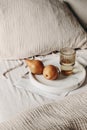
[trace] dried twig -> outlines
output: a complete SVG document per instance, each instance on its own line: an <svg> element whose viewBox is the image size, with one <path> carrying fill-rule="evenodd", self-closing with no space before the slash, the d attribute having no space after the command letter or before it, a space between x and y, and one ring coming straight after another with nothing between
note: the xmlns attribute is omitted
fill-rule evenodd
<svg viewBox="0 0 87 130"><path fill-rule="evenodd" d="M3 73L3 76L7 78L9 78L5 75L8 75L6 74L13 70L23 65L24 63L22 60L21 63L14 67L9 69Z"/></svg>
<svg viewBox="0 0 87 130"><path fill-rule="evenodd" d="M26 78L26 77L29 73L29 71L25 73L21 78Z"/></svg>

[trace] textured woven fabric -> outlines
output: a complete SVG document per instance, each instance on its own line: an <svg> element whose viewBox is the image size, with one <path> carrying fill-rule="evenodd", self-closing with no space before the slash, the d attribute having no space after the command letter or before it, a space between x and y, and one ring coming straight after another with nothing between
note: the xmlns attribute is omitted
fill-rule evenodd
<svg viewBox="0 0 87 130"><path fill-rule="evenodd" d="M78 94L66 97L64 100L57 102L53 102L55 103L45 105L37 108L31 111L27 111L19 115L12 120L8 122L0 124L0 130L87 130L87 92L83 92Z"/></svg>
<svg viewBox="0 0 87 130"><path fill-rule="evenodd" d="M0 0L0 58L3 59L19 59L36 55L44 54L48 54L48 53L56 50L60 50L60 48L67 46L75 48L83 47L87 47L87 35L73 15L71 11L68 9L67 5L59 0Z"/></svg>

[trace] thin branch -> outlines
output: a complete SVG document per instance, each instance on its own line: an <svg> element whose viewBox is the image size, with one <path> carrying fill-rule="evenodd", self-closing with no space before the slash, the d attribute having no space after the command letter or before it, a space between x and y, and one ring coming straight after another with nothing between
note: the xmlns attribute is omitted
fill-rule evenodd
<svg viewBox="0 0 87 130"><path fill-rule="evenodd" d="M6 74L13 70L23 65L24 63L22 60L21 63L14 67L9 69L3 73L3 76L7 78L9 78L5 75L8 75Z"/></svg>

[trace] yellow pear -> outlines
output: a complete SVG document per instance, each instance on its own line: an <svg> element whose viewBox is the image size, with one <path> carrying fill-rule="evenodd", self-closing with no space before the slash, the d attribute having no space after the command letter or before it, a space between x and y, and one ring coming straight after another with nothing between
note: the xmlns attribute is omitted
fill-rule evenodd
<svg viewBox="0 0 87 130"><path fill-rule="evenodd" d="M58 78L59 74L58 69L56 66L52 65L48 65L44 67L43 71L43 75L46 79L50 80L54 80Z"/></svg>
<svg viewBox="0 0 87 130"><path fill-rule="evenodd" d="M37 60L31 60L27 59L25 60L30 69L30 71L34 74L42 74L43 73L44 65L42 62L43 61Z"/></svg>

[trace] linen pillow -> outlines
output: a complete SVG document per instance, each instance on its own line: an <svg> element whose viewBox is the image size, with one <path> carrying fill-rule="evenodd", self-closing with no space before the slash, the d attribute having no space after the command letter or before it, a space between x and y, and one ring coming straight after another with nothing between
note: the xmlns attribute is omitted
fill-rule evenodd
<svg viewBox="0 0 87 130"><path fill-rule="evenodd" d="M0 0L0 58L3 59L20 59L33 56L36 55L48 54L48 53L56 50L60 50L62 47L66 47L66 46L75 48L84 47L82 46L87 47L87 35L75 18L64 2L57 0Z"/></svg>
<svg viewBox="0 0 87 130"><path fill-rule="evenodd" d="M65 1L69 4L78 17L84 26L87 28L87 0L63 0Z"/></svg>

